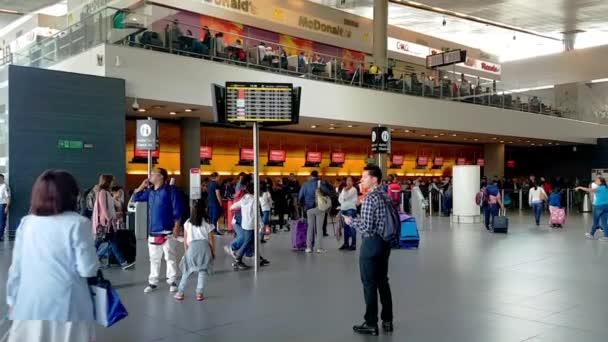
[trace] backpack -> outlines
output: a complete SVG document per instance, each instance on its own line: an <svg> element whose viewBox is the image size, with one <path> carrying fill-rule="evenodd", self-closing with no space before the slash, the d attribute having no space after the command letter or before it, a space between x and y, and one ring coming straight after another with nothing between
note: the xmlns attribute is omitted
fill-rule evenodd
<svg viewBox="0 0 608 342"><path fill-rule="evenodd" d="M326 211L332 208L332 202L331 198L324 193L321 187L321 181L318 181L317 185L316 194L315 193L317 208L322 211Z"/></svg>
<svg viewBox="0 0 608 342"><path fill-rule="evenodd" d="M399 245L399 239L401 223L400 215L398 210L386 193L382 193L381 196L384 203L385 208L384 229L381 235L384 241L391 243L391 247Z"/></svg>
<svg viewBox="0 0 608 342"><path fill-rule="evenodd" d="M489 185L486 189L487 194L491 196L497 196L499 193L499 188L495 185Z"/></svg>
<svg viewBox="0 0 608 342"><path fill-rule="evenodd" d="M475 201L478 206L483 206L486 204L487 200L487 194L485 190L480 190L476 195Z"/></svg>

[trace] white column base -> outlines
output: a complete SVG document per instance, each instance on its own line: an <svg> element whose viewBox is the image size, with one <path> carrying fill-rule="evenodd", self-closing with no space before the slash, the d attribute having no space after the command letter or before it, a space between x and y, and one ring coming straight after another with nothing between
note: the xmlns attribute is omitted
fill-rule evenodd
<svg viewBox="0 0 608 342"><path fill-rule="evenodd" d="M453 223L461 223L468 224L477 223L481 223L481 215L469 216L462 216L452 215L451 219Z"/></svg>

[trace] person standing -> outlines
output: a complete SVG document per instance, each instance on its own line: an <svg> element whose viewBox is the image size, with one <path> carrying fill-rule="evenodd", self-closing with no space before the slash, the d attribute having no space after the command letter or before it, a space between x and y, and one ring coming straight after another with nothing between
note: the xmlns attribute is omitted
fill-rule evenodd
<svg viewBox="0 0 608 342"><path fill-rule="evenodd" d="M286 183L286 190L288 198L288 207L290 212L290 216L293 221L296 221L300 219L298 204L298 197L300 189L300 186L294 173L290 173L288 180Z"/></svg>
<svg viewBox="0 0 608 342"><path fill-rule="evenodd" d="M272 198L272 202L274 203L274 212L277 217L278 215L278 222L279 230L283 230L288 231L290 230L289 226L286 222L285 217L288 212L288 200L282 178L276 178L270 189ZM276 234L276 226L273 230Z"/></svg>
<svg viewBox="0 0 608 342"><path fill-rule="evenodd" d="M318 253L324 253L325 251L322 247L322 237L319 233L323 226L326 213L326 210L322 210L318 207L317 194L317 190L319 189L321 193L328 194L330 191L325 182L320 181L317 170L311 172L309 180L301 188L298 196L300 203L303 203L307 218L308 229L307 230L307 253L312 253L313 247L313 240L316 234L315 245Z"/></svg>
<svg viewBox="0 0 608 342"><path fill-rule="evenodd" d="M485 226L487 230L492 230L494 223L494 218L499 215L499 209L504 208L500 192L497 184L494 183L487 186L485 190L485 194L487 197L487 202L484 209L485 215Z"/></svg>
<svg viewBox="0 0 608 342"><path fill-rule="evenodd" d="M5 231L9 211L11 202L11 195L9 186L5 182L5 178L3 174L0 174L0 242L4 241Z"/></svg>
<svg viewBox="0 0 608 342"><path fill-rule="evenodd" d="M346 180L346 186L340 191L339 199L341 215L348 217L355 218L357 213L358 192L354 185L353 179L349 176ZM345 224L344 229L344 244L338 249L343 250L349 250L353 251L356 250L356 230L348 224Z"/></svg>
<svg viewBox="0 0 608 342"><path fill-rule="evenodd" d="M180 234L182 211L183 211L181 198L173 186L168 185L168 174L166 170L161 168L155 168L149 179L144 180L140 186L134 191L133 202L148 202L149 245L150 271L148 280L149 284L144 290L145 294L157 290L159 281L161 261L163 253L167 264L166 276L170 292L177 292L176 278L177 274L177 248L179 244L176 239Z"/></svg>
<svg viewBox="0 0 608 342"><path fill-rule="evenodd" d="M378 166L366 166L361 181L361 186L369 191L363 203L360 218L344 217L345 223L352 226L360 231L363 240L359 259L361 278L363 284L366 309L363 324L354 326L353 330L360 334L379 335L378 320L378 292L382 305L381 317L383 329L388 332L393 331L393 319L392 296L388 278L388 269L391 246L390 241L385 241L383 235L385 231L388 212L386 205L391 202L386 193L382 191L382 187L380 183L382 179L382 172Z"/></svg>
<svg viewBox="0 0 608 342"><path fill-rule="evenodd" d="M221 204L222 199L222 195L221 190L219 184L219 176L217 172L213 172L211 176L210 182L208 184L208 207L209 215L211 219L211 223L214 227L214 235L223 235L218 228L218 222L222 214L223 210Z"/></svg>
<svg viewBox="0 0 608 342"><path fill-rule="evenodd" d="M585 188L580 186L575 188L575 190L581 190L594 195L595 201L593 209L593 224L590 233L586 233L586 237L589 239L595 239L595 234L599 227L601 222L604 229L604 237L600 238L601 241L608 241L608 189L605 178L598 175L595 180L596 187Z"/></svg>
<svg viewBox="0 0 608 342"><path fill-rule="evenodd" d="M535 182L534 185L529 191L529 202L533 210L535 219L536 226L540 226L540 219L542 214L543 206L544 201L547 200L547 195L542 187L539 187Z"/></svg>
<svg viewBox="0 0 608 342"><path fill-rule="evenodd" d="M9 319L13 321L9 334L8 342L46 342L51 341L80 342L93 341L95 336L95 326L94 309L87 278L96 276L99 268L90 221L76 212L79 193L78 184L72 175L65 171L48 170L38 177L32 188L30 214L23 218L17 230L11 265L9 269L6 290L7 295L6 300L9 307Z"/></svg>

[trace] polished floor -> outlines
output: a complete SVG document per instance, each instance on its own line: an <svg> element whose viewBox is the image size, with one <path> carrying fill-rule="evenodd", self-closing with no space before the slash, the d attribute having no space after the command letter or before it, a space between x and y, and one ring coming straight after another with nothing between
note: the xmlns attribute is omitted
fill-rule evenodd
<svg viewBox="0 0 608 342"><path fill-rule="evenodd" d="M195 279L190 282L185 302L177 304L165 286L151 294L143 294L148 271L146 246L142 242L136 268L129 271L113 270L105 272L117 288L130 314L128 318L109 329L98 328L98 341L176 341L183 342L206 341L238 342L245 341L383 341L460 342L579 341L592 342L607 341L608 242L586 240L583 235L590 223L590 214L570 216L565 230L553 230L547 226L534 227L530 215L510 213L511 228L508 235L494 235L475 225L453 225L445 218L434 217L428 227L421 231L422 241L420 250L398 250L391 253L390 278L395 305L395 331L390 335L382 334L378 338L353 335L352 324L362 322L363 302L356 252L338 252L335 237L325 238L328 253L323 255L298 253L290 249L291 241L288 233L276 234L263 248L263 255L273 263L256 276L251 272L233 272L227 257L219 250L215 273L206 291L206 300L200 304L193 299ZM9 264L9 247L5 245L0 264L4 276Z"/></svg>

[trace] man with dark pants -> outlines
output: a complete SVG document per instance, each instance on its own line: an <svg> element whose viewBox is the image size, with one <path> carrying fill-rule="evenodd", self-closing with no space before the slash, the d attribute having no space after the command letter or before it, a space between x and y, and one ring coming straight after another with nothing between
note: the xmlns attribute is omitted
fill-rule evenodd
<svg viewBox="0 0 608 342"><path fill-rule="evenodd" d="M386 194L383 190L380 183L382 179L382 172L378 166L367 166L364 171L361 181L362 188L369 190L362 206L360 218L355 219L344 216L345 223L359 230L363 239L359 261L366 305L365 320L363 324L354 326L353 330L358 333L377 336L379 334L378 321L378 292L382 305L381 317L383 329L387 332L393 331L393 322L392 299L390 287L388 280L388 267L390 252L390 241L383 240L383 234L386 228L387 204L391 201L385 201Z"/></svg>
<svg viewBox="0 0 608 342"><path fill-rule="evenodd" d="M219 183L219 176L217 172L215 172L211 175L211 179L208 185L208 209L211 223L214 227L213 233L216 235L223 235L218 228L218 222L222 214L223 210L221 205L222 201L222 196Z"/></svg>

